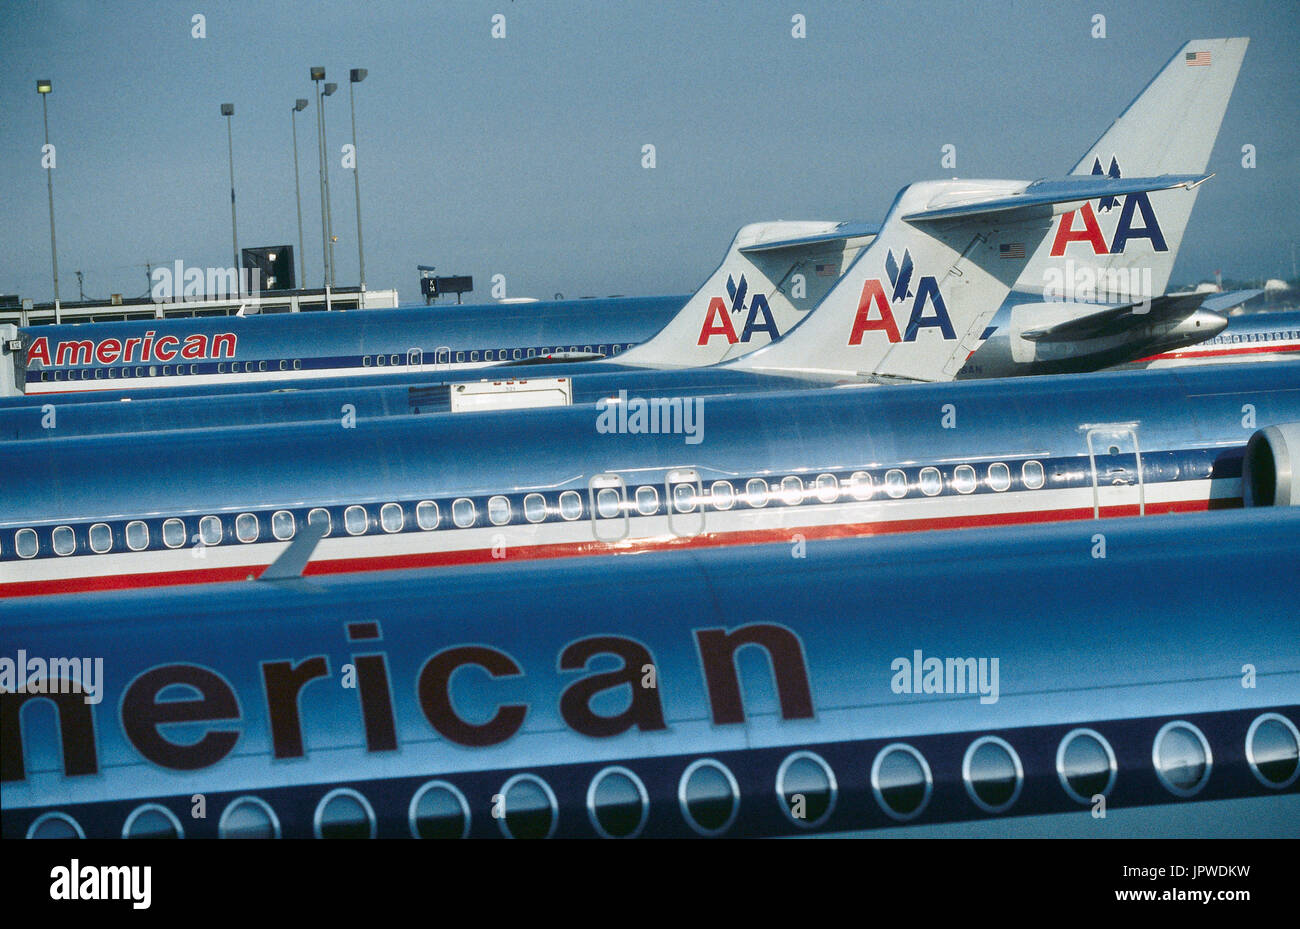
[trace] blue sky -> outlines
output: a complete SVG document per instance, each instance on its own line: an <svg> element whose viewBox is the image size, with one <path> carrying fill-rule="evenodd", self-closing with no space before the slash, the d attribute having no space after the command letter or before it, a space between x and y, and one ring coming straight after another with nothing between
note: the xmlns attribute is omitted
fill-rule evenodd
<svg viewBox="0 0 1300 929"><path fill-rule="evenodd" d="M647 294L691 291L712 270L736 227L762 219L880 219L899 188L911 181L951 175L1031 178L1064 173L1186 39L1246 34L1252 41L1211 162L1174 274L1176 284L1211 277L1290 276L1300 202L1300 18L1294 3L1105 3L647 2L500 0L240 3L123 1L8 3L0 20L0 124L5 223L0 235L0 291L48 300L52 295L40 104L34 81L51 78L50 131L58 153L55 189L62 297L75 299L80 268L88 297L145 292L145 262L227 266L231 259L226 127L218 106L233 101L240 246L297 243L289 114L295 97L313 97L308 68L322 64L341 91L326 103L337 280L352 283L358 276L352 174L339 166L339 147L350 140L346 69L364 66L370 76L356 88L367 284L398 287L405 302L418 300L416 264L475 276L475 301L486 301L490 276L505 274L508 296ZM315 99L298 120L308 285L319 286L322 270ZM957 146L956 172L939 167L942 145ZM1107 38L1090 36L1094 13L1107 16ZM1241 145L1256 146L1257 168L1241 167ZM207 38L191 38L193 14L205 15ZM806 16L806 39L790 36L795 13ZM656 168L641 167L644 144L656 146ZM506 17L506 37L490 36L495 12Z"/></svg>

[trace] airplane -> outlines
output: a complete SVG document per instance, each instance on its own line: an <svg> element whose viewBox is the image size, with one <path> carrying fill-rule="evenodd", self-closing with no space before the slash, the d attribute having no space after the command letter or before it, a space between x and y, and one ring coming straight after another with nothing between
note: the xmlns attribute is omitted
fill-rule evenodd
<svg viewBox="0 0 1300 929"><path fill-rule="evenodd" d="M781 281L765 295L757 293L771 330L790 327L831 289L838 277L815 269L847 267L878 230L876 225L858 222L771 221L747 224L738 231L718 267L694 295L549 301L327 314L267 314L241 318L172 319L29 327L0 326L0 385L0 398L113 392L171 391L202 395L214 388L299 385L312 386L323 379L356 378L390 384L403 375L427 379L500 365L569 365L606 359L616 363L621 354L656 335L674 318L699 319L724 284L740 279L739 302L745 302L747 281Z"/></svg>
<svg viewBox="0 0 1300 929"><path fill-rule="evenodd" d="M1090 202L1060 213L1052 235L1000 242L1000 259L1024 270L1002 311L1018 322L1034 318L1039 341L1016 338L1016 353L980 352L978 332L962 339L971 357L961 371L945 370L940 376L993 376L1090 369L1133 358L1121 348L1128 340L1136 353L1165 351L1203 340L1224 324L1218 315L1197 309L1203 297L1193 295L1150 296L1164 288L1196 194L1160 195L1155 187L1138 185L1121 193L1101 192L1096 212ZM844 288L844 277L876 240L880 228L862 223L779 222L742 227L718 269L657 335L642 344L569 344L567 357L581 360L607 354L619 364L660 368L699 367L745 356L808 320L810 310ZM549 344L510 347L512 320L497 325L480 316L464 335L474 348L411 346L412 335L395 336L401 344L358 349L355 340L334 340L328 359L312 339L285 340L286 332L302 333L297 318L279 317L280 335L238 350L234 331L195 335L194 351L217 352L217 335L224 352L248 351L239 361L203 360L180 365L123 364L127 329L98 341L44 327L5 341L26 353L27 367L17 366L11 392L31 394L79 390L160 388L200 379L206 384L304 379L342 371L379 374L431 368L444 374L478 366L537 362L562 349L565 339L536 334ZM1113 180L1189 170L1202 176L1247 44L1245 38L1189 41L1075 167L1075 175ZM915 263L907 252L886 262L896 302L910 296ZM1099 280L1121 297L1120 303L1097 304ZM1190 69L1182 63L1187 52L1205 55L1212 65ZM1171 114L1179 114L1177 145L1168 146ZM70 371L60 370L60 355L88 362ZM961 218L960 209L929 216L930 221ZM988 181L988 192L1024 191ZM355 332L354 322L331 322L340 331ZM549 311L534 305L531 319L544 320ZM1061 338L1062 325L1084 337ZM487 335L491 332L491 347L476 347ZM743 324L730 315L748 312ZM250 333L276 333L266 326ZM176 346L190 343L179 333ZM979 181L965 192L973 197Z"/></svg>
<svg viewBox="0 0 1300 929"><path fill-rule="evenodd" d="M414 415L367 420L192 430L0 443L6 505L0 516L0 598L227 581L262 576L283 556L306 576L473 563L619 555L682 548L745 546L794 536L813 539L1197 511L1296 497L1288 461L1300 459L1300 382L1293 362L865 388L815 388L714 397L613 396L594 404L481 413L471 417Z"/></svg>
<svg viewBox="0 0 1300 929"><path fill-rule="evenodd" d="M1189 196L1205 175L1163 175L1153 178L1072 177L1031 182L993 180L920 182L901 190L879 231L825 297L783 338L727 364L681 369L591 367L557 378L536 377L541 368L500 367L493 370L504 375L485 384L428 382L415 388L389 384L356 398L360 385L353 379L341 387L292 393L225 396L218 402L169 399L72 405L59 425L59 403L0 407L0 434L60 439L70 435L158 429L331 419L348 409L355 417L359 398L367 416L410 407L457 410L457 397L473 398L473 409L501 409L573 402L575 396L594 400L621 389L648 389L663 395L714 394L786 389L828 381L950 380L990 314L1008 294L1026 260L1006 261L1001 254L1002 242L1043 240L1053 217L1091 198L1181 188ZM905 302L896 312L886 294L885 278ZM1222 324L1222 316L1191 311L1199 326L1202 316Z"/></svg>
<svg viewBox="0 0 1300 929"><path fill-rule="evenodd" d="M1250 313L1230 318L1227 326L1218 334L1197 344L1152 355L1117 367L1124 368L1140 367L1162 368L1204 364L1240 363L1300 359L1300 310Z"/></svg>
<svg viewBox="0 0 1300 929"><path fill-rule="evenodd" d="M462 385L485 395L494 392L506 399L527 392L570 403L595 402L621 388L637 393L652 389L659 396L691 396L813 386L821 382L726 371L720 368L692 377L686 370L669 382L650 372L629 371L620 378L595 373L567 378L504 377L497 380L433 383L403 375L379 384L348 379L323 379L292 390L252 391L231 385L219 394L220 401L198 403L188 391L158 391L139 398L107 400L100 394L75 395L84 402L71 402L68 394L59 396L53 418L46 404L0 405L0 438L16 440L206 428L339 420L348 405L357 419L452 411L451 396ZM1127 370L1209 364L1262 362L1300 359L1300 311L1256 312L1233 317L1218 335L1194 345L1101 370ZM556 383L568 380L568 390L555 390Z"/></svg>
<svg viewBox="0 0 1300 929"><path fill-rule="evenodd" d="M1294 588L1276 575L1300 555L1300 510L1291 508L1047 526L1032 535L1009 529L766 545L747 550L661 552L598 571L580 558L531 563L506 574L492 567L246 583L6 601L0 631L0 822L4 838L633 838L865 835L1294 836L1300 827L1300 628Z"/></svg>

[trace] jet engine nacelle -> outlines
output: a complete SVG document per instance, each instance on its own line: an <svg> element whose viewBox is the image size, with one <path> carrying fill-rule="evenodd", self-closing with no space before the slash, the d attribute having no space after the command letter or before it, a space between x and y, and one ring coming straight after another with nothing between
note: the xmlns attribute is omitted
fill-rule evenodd
<svg viewBox="0 0 1300 929"><path fill-rule="evenodd" d="M1300 505L1300 490L1296 481L1296 465L1300 463L1300 423L1293 422L1265 427L1254 433L1247 444L1244 457L1242 479L1244 505L1248 507Z"/></svg>

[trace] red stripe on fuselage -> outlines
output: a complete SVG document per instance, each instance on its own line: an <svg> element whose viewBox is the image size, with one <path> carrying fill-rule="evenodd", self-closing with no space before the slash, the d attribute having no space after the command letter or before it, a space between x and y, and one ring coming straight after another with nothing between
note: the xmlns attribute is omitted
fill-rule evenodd
<svg viewBox="0 0 1300 929"><path fill-rule="evenodd" d="M1147 362L1164 359L1199 358L1221 357L1236 355L1263 354L1275 353L1277 354L1300 353L1300 344L1295 345L1254 345L1220 349L1207 350L1177 351L1164 353L1135 360L1139 362Z"/></svg>
<svg viewBox="0 0 1300 929"><path fill-rule="evenodd" d="M492 558L492 549L475 549L311 561L302 573L306 576L478 564L494 562L695 549L791 541L796 534L807 540L861 537L931 530L977 528L1085 520L1095 517L1092 507L816 526L806 526L702 534L691 537L658 538L623 542L590 541L509 547L507 559ZM243 566L7 583L0 586L0 598L10 597L117 590L245 580L259 576L268 565ZM1238 497L1161 502L1145 506L1146 515L1238 508L1243 504ZM1139 516L1137 504L1101 507L1101 518Z"/></svg>

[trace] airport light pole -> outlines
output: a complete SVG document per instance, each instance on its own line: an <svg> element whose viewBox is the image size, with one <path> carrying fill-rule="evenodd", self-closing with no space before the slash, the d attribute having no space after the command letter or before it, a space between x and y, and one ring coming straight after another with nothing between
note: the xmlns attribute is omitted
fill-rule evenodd
<svg viewBox="0 0 1300 929"><path fill-rule="evenodd" d="M360 287L360 291L364 293L366 289L365 279L360 197L359 190L359 157L357 146L354 97L353 90L355 85L365 79L368 73L366 69L351 69L350 74L349 94L350 100L352 133L353 155L354 186L356 201L356 210Z"/></svg>
<svg viewBox="0 0 1300 929"><path fill-rule="evenodd" d="M327 310L330 309L330 285L328 237L326 214L325 180L327 168L324 144L323 107L320 82L325 79L325 69L321 67L310 67L310 77L314 83L318 114L318 156L320 167L319 186L321 210L323 265L323 283L326 295Z"/></svg>
<svg viewBox="0 0 1300 929"><path fill-rule="evenodd" d="M335 283L335 277L334 246L335 238L332 231L332 211L328 171L324 175L325 199L325 210L329 259L329 280L331 288ZM328 148L323 109L323 98L332 95L337 89L337 84L328 82L324 84L322 95L322 106L320 111L322 138L325 153L328 157Z"/></svg>
<svg viewBox="0 0 1300 929"><path fill-rule="evenodd" d="M48 168L46 168L50 224L54 298L55 324L61 323L61 306L60 302L54 208L52 182L54 166L53 160ZM41 96L45 138L45 148L42 155L49 151L48 120L46 98L52 91L52 81L37 79L37 93Z"/></svg>
<svg viewBox="0 0 1300 929"><path fill-rule="evenodd" d="M295 178L295 191L299 237L299 287L305 287L306 278L305 271L305 253L302 222L298 151L296 140L296 113L305 109L308 104L308 100L304 98L297 98L291 113L291 119L293 138L294 166Z"/></svg>
<svg viewBox="0 0 1300 929"><path fill-rule="evenodd" d="M232 241L237 290L242 294L241 266L237 241L237 231L235 189L233 169L233 144L232 119L234 112L234 103L223 103L220 107L221 115L227 118L228 136L228 150L231 188L232 232Z"/></svg>

